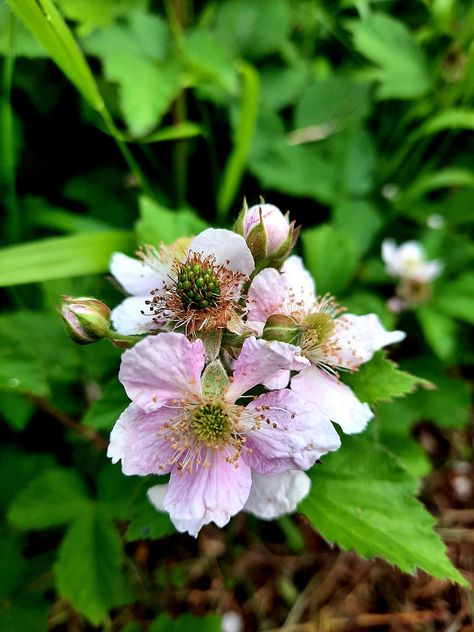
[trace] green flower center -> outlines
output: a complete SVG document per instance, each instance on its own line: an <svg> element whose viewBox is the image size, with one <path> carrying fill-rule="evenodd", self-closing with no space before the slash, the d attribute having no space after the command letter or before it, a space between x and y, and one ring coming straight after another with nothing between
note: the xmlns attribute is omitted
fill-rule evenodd
<svg viewBox="0 0 474 632"><path fill-rule="evenodd" d="M209 445L216 445L224 437L229 435L231 431L231 422L228 416L219 403L206 403L195 410L191 419L191 427L197 439Z"/></svg>
<svg viewBox="0 0 474 632"><path fill-rule="evenodd" d="M179 264L176 290L184 308L200 309L204 309L217 306L220 295L220 284L213 267L205 264L193 263L185 263Z"/></svg>
<svg viewBox="0 0 474 632"><path fill-rule="evenodd" d="M302 338L301 346L305 349L317 348L329 340L334 330L334 320L330 313L322 312L317 312L307 316L304 321L304 332Z"/></svg>

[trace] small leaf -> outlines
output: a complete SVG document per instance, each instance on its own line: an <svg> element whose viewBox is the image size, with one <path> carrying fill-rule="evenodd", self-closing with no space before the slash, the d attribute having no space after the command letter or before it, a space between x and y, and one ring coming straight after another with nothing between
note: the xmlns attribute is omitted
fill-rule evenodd
<svg viewBox="0 0 474 632"><path fill-rule="evenodd" d="M467 582L446 556L445 546L434 530L435 520L414 496L419 482L397 465L390 453L364 438L346 436L341 450L325 456L323 466L314 466L310 473L313 484L309 495L298 508L311 520L314 526L328 541L336 543L344 549L354 550L364 558L379 556L406 572L413 572L418 567L439 578L446 578L465 586Z"/></svg>
<svg viewBox="0 0 474 632"><path fill-rule="evenodd" d="M82 514L84 510L88 508L89 501L82 481L74 471L60 468L55 468L47 471L31 481L26 488L22 490L11 505L8 516L9 520L16 525L24 529L40 529L59 525L69 521Z"/></svg>
<svg viewBox="0 0 474 632"><path fill-rule="evenodd" d="M149 244L158 246L162 243L169 244L180 238L187 237L192 237L196 234L207 228L206 222L199 217L196 213L189 209L172 210L160 205L149 198L142 196L139 201L140 217L136 225L137 235L140 243Z"/></svg>
<svg viewBox="0 0 474 632"><path fill-rule="evenodd" d="M353 277L358 262L356 252L351 240L347 235L331 225L327 224L310 229L302 231L303 249L306 264L316 281L318 294L330 292L337 295L345 290Z"/></svg>
<svg viewBox="0 0 474 632"><path fill-rule="evenodd" d="M412 392L419 386L428 389L432 389L436 387L429 381L398 369L396 364L388 359L383 351L378 351L371 360L360 367L356 373L345 375L344 380L354 391L359 400L371 404L383 401L389 401L396 397L401 397Z"/></svg>
<svg viewBox="0 0 474 632"><path fill-rule="evenodd" d="M122 546L117 532L111 523L95 510L90 509L81 513L69 528L61 544L58 558L55 568L57 588L60 595L69 600L75 609L86 617L95 625L105 621L108 615L109 609L129 602L130 596L126 586L122 568L124 561Z"/></svg>

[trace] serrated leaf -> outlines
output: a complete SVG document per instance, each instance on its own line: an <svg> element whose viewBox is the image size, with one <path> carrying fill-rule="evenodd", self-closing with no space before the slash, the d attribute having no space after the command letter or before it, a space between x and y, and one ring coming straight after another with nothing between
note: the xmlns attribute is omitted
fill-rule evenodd
<svg viewBox="0 0 474 632"><path fill-rule="evenodd" d="M132 519L128 527L126 534L127 542L145 539L149 539L154 540L163 538L176 532L175 528L170 519L168 514L163 512L158 512L151 504L144 493L142 499L136 503L132 513Z"/></svg>
<svg viewBox="0 0 474 632"><path fill-rule="evenodd" d="M348 28L352 32L355 48L380 68L380 77L379 98L383 99L392 98L409 99L421 97L429 90L430 83L425 60L421 49L413 36L408 30L403 23L390 16L381 14L371 14L358 21L353 21L348 24Z"/></svg>
<svg viewBox="0 0 474 632"><path fill-rule="evenodd" d="M346 436L341 450L324 457L324 465L315 467L309 472L313 483L309 496L300 504L299 509L309 518L316 529L328 540L336 543L344 549L353 550L365 558L379 556L406 572L414 572L417 567L439 578L446 578L467 586L467 582L447 558L444 544L434 530L435 520L414 496L419 482L401 468L387 451L364 438Z"/></svg>
<svg viewBox="0 0 474 632"><path fill-rule="evenodd" d="M105 386L100 398L93 403L84 416L82 423L97 429L111 430L114 424L120 415L130 402L121 383L115 378Z"/></svg>
<svg viewBox="0 0 474 632"><path fill-rule="evenodd" d="M344 380L356 394L360 401L372 404L384 401L389 401L397 397L401 397L412 392L419 386L428 389L432 389L436 387L429 381L399 369L396 364L387 358L384 351L378 351L369 362L362 365L356 373L344 375Z"/></svg>
<svg viewBox="0 0 474 632"><path fill-rule="evenodd" d="M130 597L125 582L122 568L124 561L122 546L117 532L113 525L97 511L90 509L80 514L69 528L61 544L55 569L57 589L60 595L71 602L74 608L96 625L106 620L109 609L127 603Z"/></svg>
<svg viewBox="0 0 474 632"><path fill-rule="evenodd" d="M162 243L169 244L183 237L191 237L208 227L206 222L190 209L171 210L142 195L139 201L140 217L136 225L136 229L139 242L158 246Z"/></svg>
<svg viewBox="0 0 474 632"><path fill-rule="evenodd" d="M0 249L0 283L2 287L61 278L66 278L107 272L111 254L115 251L129 252L133 250L134 242L132 233L124 231L102 231L95 233L91 233L62 237L44 239Z"/></svg>
<svg viewBox="0 0 474 632"><path fill-rule="evenodd" d="M97 501L103 513L110 518L120 520L130 520L133 506L136 500L143 492L143 479L139 477L132 477L124 476L119 466L113 466L110 462L100 471L98 479Z"/></svg>
<svg viewBox="0 0 474 632"><path fill-rule="evenodd" d="M199 617L189 614L180 615L179 617L173 618L166 614L161 614L152 622L149 632L189 632L192 630L199 630L199 632L220 632L221 628L221 618L217 615L208 615L204 617Z"/></svg>
<svg viewBox="0 0 474 632"><path fill-rule="evenodd" d="M306 265L316 280L318 294L329 292L337 295L346 289L354 275L358 260L355 249L350 238L340 230L327 224L310 229L302 231L303 250Z"/></svg>
<svg viewBox="0 0 474 632"><path fill-rule="evenodd" d="M0 450L0 510L6 510L10 503L15 497L31 480L36 479L46 470L50 469L55 465L53 454L37 453L19 452L17 448L5 444Z"/></svg>
<svg viewBox="0 0 474 632"><path fill-rule="evenodd" d="M40 529L63 524L75 518L88 508L89 501L82 481L74 471L61 468L56 468L47 471L31 481L18 495L10 506L8 517L12 523L24 529Z"/></svg>

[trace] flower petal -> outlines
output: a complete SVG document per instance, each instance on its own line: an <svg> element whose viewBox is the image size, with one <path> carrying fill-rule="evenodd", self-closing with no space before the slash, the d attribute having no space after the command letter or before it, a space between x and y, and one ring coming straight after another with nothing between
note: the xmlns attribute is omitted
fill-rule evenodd
<svg viewBox="0 0 474 632"><path fill-rule="evenodd" d="M111 316L113 327L119 334L126 335L135 335L157 330L159 325L155 322L150 314L148 307L145 303L145 297L133 296L125 299L116 307L112 311Z"/></svg>
<svg viewBox="0 0 474 632"><path fill-rule="evenodd" d="M213 522L219 527L223 527L230 519L234 515L242 509L249 495L251 486L251 474L250 469L240 458L236 467L227 461L224 454L211 450L208 456L210 463L209 467L201 466L191 472L186 470L179 472L175 469L171 473L168 491L164 500L164 509L169 512L171 519L179 531L186 531L195 537L203 525Z"/></svg>
<svg viewBox="0 0 474 632"><path fill-rule="evenodd" d="M376 314L370 314L359 316L351 314L345 314L334 321L334 330L333 339L337 343L333 346L338 350L331 350L331 344L328 351L323 360L332 365L353 369L370 360L376 351L390 344L399 342L406 337L405 332L399 330L387 331Z"/></svg>
<svg viewBox="0 0 474 632"><path fill-rule="evenodd" d="M264 520L272 520L282 515L294 512L298 504L308 495L311 485L311 480L304 472L297 470L292 470L276 474L262 474L252 471L252 484L251 491L244 510Z"/></svg>
<svg viewBox="0 0 474 632"><path fill-rule="evenodd" d="M225 398L232 402L258 384L263 383L281 369L290 369L299 370L309 364L308 360L300 355L300 348L278 341L257 340L253 335L245 340L240 354L235 363L233 377Z"/></svg>
<svg viewBox="0 0 474 632"><path fill-rule="evenodd" d="M248 209L245 217L244 236L247 237L252 229L260 222L261 216L265 228L266 240L266 250L267 254L271 254L279 248L288 237L289 229L289 222L287 217L283 214L279 208L271 204L259 204L253 206Z"/></svg>
<svg viewBox="0 0 474 632"><path fill-rule="evenodd" d="M275 473L291 469L309 469L318 458L330 451L337 450L340 446L340 439L328 417L315 406L289 389L280 389L260 396L250 403L243 414L254 410L257 415L259 410L264 417L259 428L248 432L246 446L250 450L243 453L243 457L251 468L262 473Z"/></svg>
<svg viewBox="0 0 474 632"><path fill-rule="evenodd" d="M247 308L248 312L247 315L248 321L253 321L265 323L271 315L276 314L286 313L284 302L285 294L281 276L278 271L272 268L267 268L255 276L248 291Z"/></svg>
<svg viewBox="0 0 474 632"><path fill-rule="evenodd" d="M158 271L139 260L128 256L116 251L112 256L110 264L110 271L127 293L134 296L148 296L152 290L161 289L167 277L168 269L165 265L162 272Z"/></svg>
<svg viewBox="0 0 474 632"><path fill-rule="evenodd" d="M193 239L189 247L189 251L201 253L205 256L211 255L215 257L217 265L223 265L229 270L235 273L243 273L248 277L253 272L255 265L252 255L243 237L229 230L209 228L202 232Z"/></svg>
<svg viewBox="0 0 474 632"><path fill-rule="evenodd" d="M291 311L311 312L314 308L316 299L316 287L313 278L309 272L305 267L301 258L295 255L288 258L282 266L282 280L286 289L287 300L292 307Z"/></svg>
<svg viewBox="0 0 474 632"><path fill-rule="evenodd" d="M281 369L268 379L263 382L263 384L267 389L272 390L278 390L287 387L290 379L290 371L285 369Z"/></svg>
<svg viewBox="0 0 474 632"><path fill-rule="evenodd" d="M203 344L201 340L190 341L183 334L175 333L161 333L144 339L139 342L131 349L124 352L119 374L119 378L131 400L146 412L151 412L158 409L170 400L187 398L201 395L200 377L204 366L205 353Z"/></svg>
<svg viewBox="0 0 474 632"><path fill-rule="evenodd" d="M168 441L164 441L159 435L160 428L175 414L176 410L167 408L148 414L132 403L123 412L112 429L107 454L114 464L121 460L123 473L127 475L139 475L144 476L152 474L164 474L170 471L169 462L174 453Z"/></svg>
<svg viewBox="0 0 474 632"><path fill-rule="evenodd" d="M344 432L349 434L361 432L374 415L367 404L359 401L350 388L339 380L314 366L305 369L293 378L291 382L291 389L310 401L334 422L339 424Z"/></svg>

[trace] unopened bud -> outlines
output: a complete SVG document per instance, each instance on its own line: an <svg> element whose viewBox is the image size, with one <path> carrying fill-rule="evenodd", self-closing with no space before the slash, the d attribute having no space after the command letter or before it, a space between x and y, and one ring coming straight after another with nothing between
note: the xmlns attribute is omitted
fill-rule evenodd
<svg viewBox="0 0 474 632"><path fill-rule="evenodd" d="M262 337L266 340L272 341L274 340L287 343L289 344L298 345L301 338L301 327L296 323L294 319L289 316L282 314L275 314L268 318L265 325Z"/></svg>
<svg viewBox="0 0 474 632"><path fill-rule="evenodd" d="M63 296L61 305L59 310L71 338L78 344L89 344L108 337L110 325L110 310L108 306L102 302L94 298L88 297L82 297L76 298L68 296Z"/></svg>
<svg viewBox="0 0 474 632"><path fill-rule="evenodd" d="M282 262L288 256L296 241L299 231L295 226L294 222L290 223L288 214L283 214L275 205L263 203L247 208L246 203L234 227L236 231L243 235L256 261L262 261L267 260L267 265L274 265Z"/></svg>

